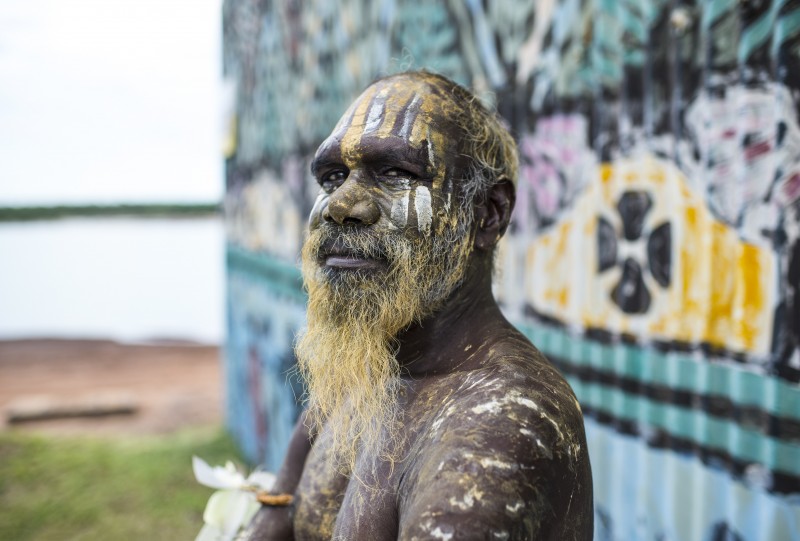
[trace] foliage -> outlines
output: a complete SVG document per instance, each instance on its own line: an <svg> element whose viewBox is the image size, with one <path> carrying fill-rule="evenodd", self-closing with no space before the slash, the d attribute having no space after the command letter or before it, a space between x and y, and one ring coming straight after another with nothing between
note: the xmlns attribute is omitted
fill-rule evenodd
<svg viewBox="0 0 800 541"><path fill-rule="evenodd" d="M218 463L239 455L230 438L218 429L178 433L174 435L140 438L101 439L34 436L15 432L0 433L0 539L48 541L131 540L161 540L194 539L203 524L203 510L212 490L197 484L192 471L192 455L200 455Z"/></svg>
<svg viewBox="0 0 800 541"><path fill-rule="evenodd" d="M119 216L142 217L190 217L211 215L220 213L220 205L215 203L199 203L197 204L130 204L108 205L69 205L47 206L17 207L0 207L0 222L18 221L49 220L74 217L112 217Z"/></svg>

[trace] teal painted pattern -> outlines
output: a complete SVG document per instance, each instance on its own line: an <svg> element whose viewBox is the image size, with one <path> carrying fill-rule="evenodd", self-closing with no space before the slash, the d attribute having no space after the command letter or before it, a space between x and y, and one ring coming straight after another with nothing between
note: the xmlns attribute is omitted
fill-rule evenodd
<svg viewBox="0 0 800 541"><path fill-rule="evenodd" d="M228 268L240 272L248 273L255 276L257 280L276 294L288 296L294 300L300 302L304 305L306 301L306 296L302 286L302 278L298 267L268 254L250 251L229 243L226 247L226 262Z"/></svg>
<svg viewBox="0 0 800 541"><path fill-rule="evenodd" d="M587 339L579 335L570 335L566 330L542 326L535 326L525 322L515 323L542 352L576 365L630 379L643 384L653 384L703 395L719 395L729 398L736 406L755 407L771 414L800 421L800 387L776 377L733 368L729 365L709 363L699 354L694 357L680 353L663 353L651 348L623 344L607 345Z"/></svg>
<svg viewBox="0 0 800 541"><path fill-rule="evenodd" d="M800 475L800 445L779 440L723 419L717 418L702 411L662 403L602 385L586 383L577 378L567 377L582 405L613 416L617 419L634 421L661 429L673 436L679 437L711 449L727 452L739 460L758 463L770 469L793 475Z"/></svg>
<svg viewBox="0 0 800 541"><path fill-rule="evenodd" d="M303 389L293 369L295 362L291 349L295 336L305 324L305 298L299 286L299 272L278 259L246 251L234 246L228 246L227 312L228 334L225 345L226 425L236 439L245 457L254 464L261 464L270 471L277 471L283 459L290 435L299 413Z"/></svg>
<svg viewBox="0 0 800 541"><path fill-rule="evenodd" d="M800 509L790 497L776 495L753 489L745 482L732 479L723 470L706 467L698 458L651 447L640 438L623 435L589 418L586 422L587 438L592 453L596 508L603 510L596 518L594 540L599 541L626 541L642 539L652 540L721 541L751 540L756 541L787 541L800 539ZM620 475L623 471L637 474ZM645 487L660 487L649 490Z"/></svg>

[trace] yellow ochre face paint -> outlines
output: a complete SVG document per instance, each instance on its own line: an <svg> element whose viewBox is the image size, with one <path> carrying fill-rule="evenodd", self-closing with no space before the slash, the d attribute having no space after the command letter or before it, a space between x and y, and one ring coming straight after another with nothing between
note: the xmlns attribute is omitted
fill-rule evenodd
<svg viewBox="0 0 800 541"><path fill-rule="evenodd" d="M450 205L453 190L452 179L455 174L459 131L450 119L458 112L458 106L439 88L437 79L418 75L411 77L400 75L376 83L365 90L342 116L331 134L318 149L312 168L324 190L314 207L311 218L312 227L318 222L321 214L332 199L339 198L344 204L355 205L363 198L370 198L381 210L381 219L388 229L414 228L425 235L451 224ZM362 184L357 192L349 185L351 180ZM327 182L328 178L336 178L339 182Z"/></svg>

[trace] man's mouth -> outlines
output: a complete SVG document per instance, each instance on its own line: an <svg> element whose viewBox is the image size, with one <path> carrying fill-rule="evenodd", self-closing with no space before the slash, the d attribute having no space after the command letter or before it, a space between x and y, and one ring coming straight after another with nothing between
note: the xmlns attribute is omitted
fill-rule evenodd
<svg viewBox="0 0 800 541"><path fill-rule="evenodd" d="M352 254L331 254L323 257L325 267L343 270L377 270L385 266L385 262L381 260L373 259L358 255Z"/></svg>
<svg viewBox="0 0 800 541"><path fill-rule="evenodd" d="M363 251L347 246L340 240L338 242L331 239L323 243L319 252L319 260L321 265L328 269L344 271L370 271L379 270L386 267L387 263L386 259L376 254L368 254Z"/></svg>

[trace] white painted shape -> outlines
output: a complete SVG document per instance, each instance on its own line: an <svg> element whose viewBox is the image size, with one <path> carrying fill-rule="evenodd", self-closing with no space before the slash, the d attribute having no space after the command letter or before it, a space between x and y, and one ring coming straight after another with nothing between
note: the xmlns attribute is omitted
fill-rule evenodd
<svg viewBox="0 0 800 541"><path fill-rule="evenodd" d="M365 127L363 134L368 134L377 130L381 123L385 100L380 97L378 97L372 104L369 109Z"/></svg>
<svg viewBox="0 0 800 541"><path fill-rule="evenodd" d="M320 208L322 204L327 198L327 194L320 192L317 197L313 206L310 216L313 216L320 212Z"/></svg>
<svg viewBox="0 0 800 541"><path fill-rule="evenodd" d="M429 163L431 168L435 168L435 160L432 137L431 139L430 127L426 128L427 138L427 146Z"/></svg>
<svg viewBox="0 0 800 541"><path fill-rule="evenodd" d="M496 400L491 401L474 407L471 410L473 413L480 414L488 412L497 413L500 411L501 406L500 402Z"/></svg>
<svg viewBox="0 0 800 541"><path fill-rule="evenodd" d="M431 196L427 187L423 186L418 186L415 191L415 207L417 215L417 225L420 232L428 233L430 231L432 220L432 211Z"/></svg>
<svg viewBox="0 0 800 541"><path fill-rule="evenodd" d="M515 395L509 397L510 402L511 401L537 411L539 410L539 406L533 401L529 399Z"/></svg>
<svg viewBox="0 0 800 541"><path fill-rule="evenodd" d="M479 491L476 486L472 486L463 496L460 501L454 497L449 498L449 504L462 510L466 510L472 508L475 502L480 500L483 496L483 492Z"/></svg>
<svg viewBox="0 0 800 541"><path fill-rule="evenodd" d="M408 220L408 215L409 195L407 192L402 198L395 200L392 204L391 215L391 219L394 224L399 227L406 227Z"/></svg>
<svg viewBox="0 0 800 541"><path fill-rule="evenodd" d="M411 102L407 108L400 134L404 138L408 138L410 133L412 124L412 120L416 118L415 110L420 100L419 95L415 95Z"/></svg>
<svg viewBox="0 0 800 541"><path fill-rule="evenodd" d="M487 469L489 468L502 469L506 470L515 468L513 464L490 458L483 458L479 460L479 462L483 468Z"/></svg>

